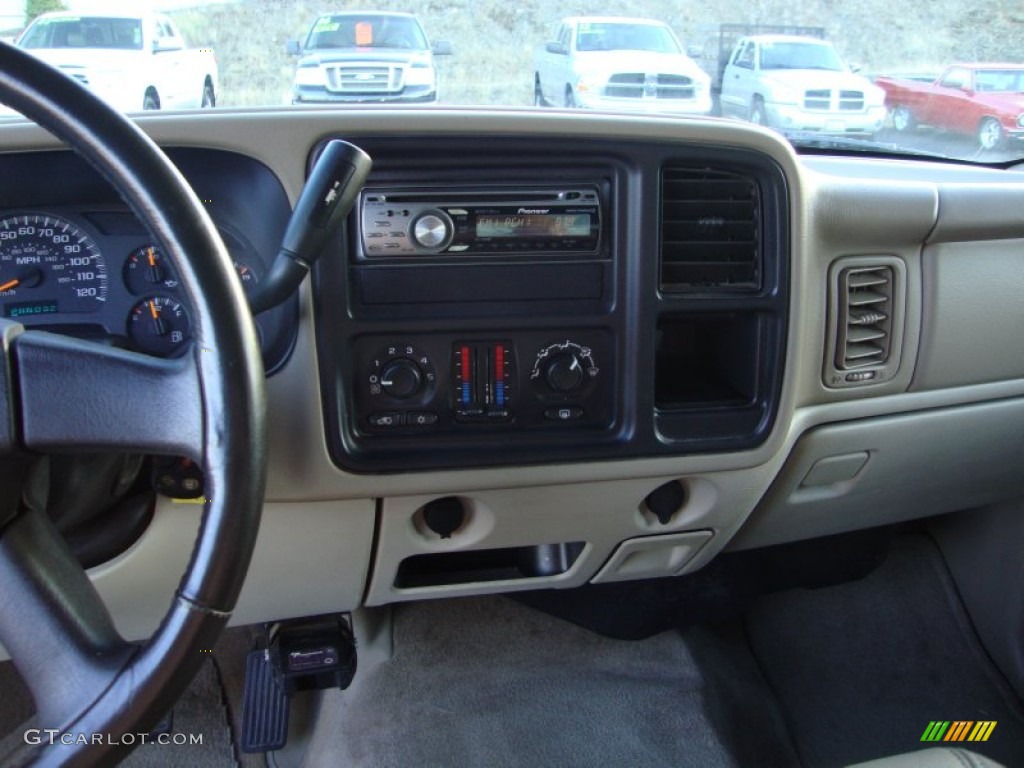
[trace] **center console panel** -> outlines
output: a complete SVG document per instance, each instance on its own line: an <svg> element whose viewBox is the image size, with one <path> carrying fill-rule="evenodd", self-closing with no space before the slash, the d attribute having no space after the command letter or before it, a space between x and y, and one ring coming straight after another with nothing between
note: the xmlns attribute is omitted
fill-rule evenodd
<svg viewBox="0 0 1024 768"><path fill-rule="evenodd" d="M375 169L334 250L320 259L313 273L317 339L329 447L335 463L349 470L378 472L581 460L744 449L764 441L771 426L781 382L785 320L786 197L781 171L763 156L736 151L694 150L692 157L667 156L659 146L586 145L553 139L549 153L539 154L516 140L424 137L422 141L347 138L371 153ZM676 214L663 199L667 167L681 166L709 177L697 190L737 190L733 207L755 217L756 266L728 265L729 282L715 284L704 276L677 291L679 266L666 264L664 240L679 238L665 223ZM719 237L734 230L750 240L747 221L735 226L716 210L696 211L695 226ZM697 242L684 258L699 264L709 261L707 243ZM735 261L734 246L711 247L712 257ZM714 174L740 177L723 187Z"/></svg>

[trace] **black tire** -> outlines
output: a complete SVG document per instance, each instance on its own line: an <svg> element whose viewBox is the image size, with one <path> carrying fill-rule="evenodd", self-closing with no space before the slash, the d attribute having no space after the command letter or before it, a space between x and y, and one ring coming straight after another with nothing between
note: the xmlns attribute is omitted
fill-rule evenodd
<svg viewBox="0 0 1024 768"><path fill-rule="evenodd" d="M145 94L143 104L143 110L147 111L152 110L160 110L160 103L158 95L153 89L148 89Z"/></svg>
<svg viewBox="0 0 1024 768"><path fill-rule="evenodd" d="M211 81L207 80L204 85L200 108L214 108L216 105L216 95Z"/></svg>
<svg viewBox="0 0 1024 768"><path fill-rule="evenodd" d="M893 130L898 133L903 133L911 131L916 127L916 121L911 110L906 105L896 105L892 110L891 117Z"/></svg>
<svg viewBox="0 0 1024 768"><path fill-rule="evenodd" d="M1000 149L1004 144L1006 136L1002 125L996 118L990 117L985 117L979 124L977 135L978 144L981 151L991 151Z"/></svg>
<svg viewBox="0 0 1024 768"><path fill-rule="evenodd" d="M564 99L564 106L571 109L576 108L576 102L574 94L571 86L566 86L565 94Z"/></svg>
<svg viewBox="0 0 1024 768"><path fill-rule="evenodd" d="M751 103L748 115L749 122L762 126L768 127L768 121L763 99L759 96L755 96Z"/></svg>
<svg viewBox="0 0 1024 768"><path fill-rule="evenodd" d="M548 105L543 96L539 77L535 77L534 100L534 105L543 107Z"/></svg>

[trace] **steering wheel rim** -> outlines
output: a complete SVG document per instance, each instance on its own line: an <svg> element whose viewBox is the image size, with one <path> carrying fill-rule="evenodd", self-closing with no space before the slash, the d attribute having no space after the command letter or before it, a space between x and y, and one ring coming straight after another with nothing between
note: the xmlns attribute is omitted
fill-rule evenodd
<svg viewBox="0 0 1024 768"><path fill-rule="evenodd" d="M266 401L260 348L244 294L215 227L183 177L146 134L79 84L18 48L0 43L0 99L62 140L105 177L152 232L176 268L194 314L192 351L178 360L161 360L74 339L26 330L9 321L0 321L0 447L2 480L18 475L24 451L131 449L193 457L203 468L208 498L190 560L169 607L155 634L141 647L123 641L89 579L43 515L17 509L17 496L0 499L0 638L36 699L38 726L58 734L20 751L14 761L44 764L108 764L139 744L120 735L146 733L158 722L195 675L234 608L254 548L263 498L266 468Z"/></svg>

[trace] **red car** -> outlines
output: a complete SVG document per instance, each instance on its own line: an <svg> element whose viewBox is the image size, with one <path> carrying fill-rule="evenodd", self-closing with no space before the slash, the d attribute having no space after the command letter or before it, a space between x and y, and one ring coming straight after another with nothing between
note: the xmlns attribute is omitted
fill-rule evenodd
<svg viewBox="0 0 1024 768"><path fill-rule="evenodd" d="M875 82L885 90L894 128L898 132L909 131L921 123L962 134L976 136L981 150L997 149L1011 141L1024 141L1024 64L994 63L953 64L933 82L925 83L913 79L878 77Z"/></svg>

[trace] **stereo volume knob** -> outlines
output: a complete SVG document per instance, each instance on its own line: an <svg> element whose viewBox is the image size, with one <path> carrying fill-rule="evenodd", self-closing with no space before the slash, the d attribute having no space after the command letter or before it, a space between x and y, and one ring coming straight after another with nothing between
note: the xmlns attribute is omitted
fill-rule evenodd
<svg viewBox="0 0 1024 768"><path fill-rule="evenodd" d="M415 362L406 358L397 358L387 362L381 370L380 384L384 391L390 396L397 399L407 399L414 396L420 391L423 381L423 375L421 370Z"/></svg>
<svg viewBox="0 0 1024 768"><path fill-rule="evenodd" d="M425 249L438 250L446 246L451 239L453 227L450 219L440 211L423 214L416 219L412 226L411 236L415 244Z"/></svg>

